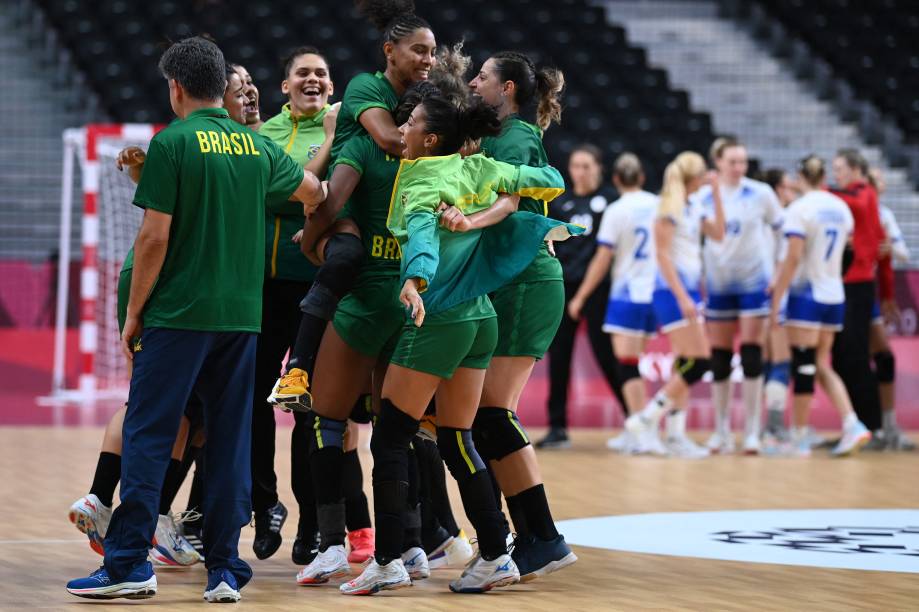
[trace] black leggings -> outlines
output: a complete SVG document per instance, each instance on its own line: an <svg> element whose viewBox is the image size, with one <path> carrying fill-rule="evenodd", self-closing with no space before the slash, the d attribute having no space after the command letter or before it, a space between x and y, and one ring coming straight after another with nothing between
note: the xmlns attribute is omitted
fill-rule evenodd
<svg viewBox="0 0 919 612"><path fill-rule="evenodd" d="M845 305L844 328L835 336L832 354L832 367L842 378L859 420L872 432L881 428L881 410L878 383L872 367L869 343L872 309L875 297L874 282L845 283Z"/></svg>

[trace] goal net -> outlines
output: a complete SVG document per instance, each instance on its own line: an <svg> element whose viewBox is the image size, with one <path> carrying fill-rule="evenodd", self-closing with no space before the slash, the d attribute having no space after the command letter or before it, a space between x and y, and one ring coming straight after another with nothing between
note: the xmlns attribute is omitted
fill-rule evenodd
<svg viewBox="0 0 919 612"><path fill-rule="evenodd" d="M126 360L120 349L117 310L117 290L120 271L126 255L132 246L143 217L143 211L132 204L135 186L126 173L119 171L115 163L119 152L125 147L134 145L145 149L160 126L141 124L116 125L93 125L66 131L64 135L65 161L62 179L61 261L68 261L75 250L70 244L70 230L75 209L82 211L80 253L79 322L78 371L66 371L67 358L66 326L67 302L70 296L68 274L59 274L53 387L52 394L59 399L84 400L127 397L129 374ZM82 189L82 202L75 202L70 187L77 169Z"/></svg>

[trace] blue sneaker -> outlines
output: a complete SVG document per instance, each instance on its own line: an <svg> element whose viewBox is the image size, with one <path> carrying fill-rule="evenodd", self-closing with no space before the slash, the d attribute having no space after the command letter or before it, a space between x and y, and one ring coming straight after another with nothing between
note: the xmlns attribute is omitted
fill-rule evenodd
<svg viewBox="0 0 919 612"><path fill-rule="evenodd" d="M208 572L208 584L203 596L205 600L212 603L234 603L240 600L241 596L235 576L228 569L217 569Z"/></svg>
<svg viewBox="0 0 919 612"><path fill-rule="evenodd" d="M143 599L153 597L157 591L157 581L150 562L145 562L133 570L125 579L117 583L113 583L103 566L86 577L68 581L66 588L69 593L81 597L95 599L112 599L116 598Z"/></svg>
<svg viewBox="0 0 919 612"><path fill-rule="evenodd" d="M573 564L577 561L577 557L564 540L564 536L560 534L556 538L546 541L531 536L525 537L518 537L515 541L512 556L520 572L521 582L527 582L556 571Z"/></svg>

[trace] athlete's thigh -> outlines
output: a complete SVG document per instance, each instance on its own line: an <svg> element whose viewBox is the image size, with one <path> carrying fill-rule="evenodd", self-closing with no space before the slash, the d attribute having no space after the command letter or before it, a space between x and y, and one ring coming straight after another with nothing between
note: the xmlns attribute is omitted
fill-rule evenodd
<svg viewBox="0 0 919 612"><path fill-rule="evenodd" d="M456 369L452 378L441 383L436 392L437 418L438 425L460 429L470 429L472 425L479 403L486 374L486 370L482 369L461 367Z"/></svg>
<svg viewBox="0 0 919 612"><path fill-rule="evenodd" d="M519 399L535 365L535 359L531 357L518 356L516 357L493 357L486 373L480 405L488 407L502 407L516 412Z"/></svg>
<svg viewBox="0 0 919 612"><path fill-rule="evenodd" d="M630 357L636 357L640 356L644 349L646 342L646 338L641 336L615 333L613 333L612 338L613 348L617 358Z"/></svg>
<svg viewBox="0 0 919 612"><path fill-rule="evenodd" d="M362 354L348 346L337 333L333 325L329 324L323 336L317 356L313 383L312 381L313 409L317 414L329 418L343 420L347 418L366 383L370 380L376 359Z"/></svg>
<svg viewBox="0 0 919 612"><path fill-rule="evenodd" d="M710 320L706 322L706 326L711 345L717 348L728 349L732 349L734 337L738 328L738 324L737 320Z"/></svg>
<svg viewBox="0 0 919 612"><path fill-rule="evenodd" d="M769 336L770 358L773 363L778 363L790 360L790 353L789 340L786 328L784 325L773 326L769 331Z"/></svg>
<svg viewBox="0 0 919 612"><path fill-rule="evenodd" d="M871 325L869 335L869 342L870 352L873 354L880 352L891 350L884 323L881 321L874 321Z"/></svg>
<svg viewBox="0 0 919 612"><path fill-rule="evenodd" d="M420 420L442 379L435 375L410 369L391 362L387 370L382 389L382 397L389 400L401 410L412 417Z"/></svg>
<svg viewBox="0 0 919 612"><path fill-rule="evenodd" d="M676 355L689 358L698 357L702 357L706 358L710 357L711 351L709 341L701 323L697 321L692 321L684 325L671 330L667 335L672 351Z"/></svg>
<svg viewBox="0 0 919 612"><path fill-rule="evenodd" d="M809 327L789 325L787 328L789 343L791 347L795 347L810 348L817 347L820 335L820 330L815 327Z"/></svg>
<svg viewBox="0 0 919 612"><path fill-rule="evenodd" d="M831 360L832 349L835 337L835 331L830 329L820 329L818 333L817 344L817 359L818 363L829 363Z"/></svg>
<svg viewBox="0 0 919 612"><path fill-rule="evenodd" d="M750 316L746 317L740 317L739 322L740 338L742 344L757 344L762 345L764 341L766 326L765 327L766 318L761 316Z"/></svg>

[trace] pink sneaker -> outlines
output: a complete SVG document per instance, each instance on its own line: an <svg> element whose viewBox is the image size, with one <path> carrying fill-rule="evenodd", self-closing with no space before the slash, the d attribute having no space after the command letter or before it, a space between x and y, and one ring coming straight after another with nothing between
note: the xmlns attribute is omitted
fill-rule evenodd
<svg viewBox="0 0 919 612"><path fill-rule="evenodd" d="M351 563L361 564L373 557L375 550L375 533L373 528L365 528L350 532L347 534L350 551L348 555L348 561Z"/></svg>

